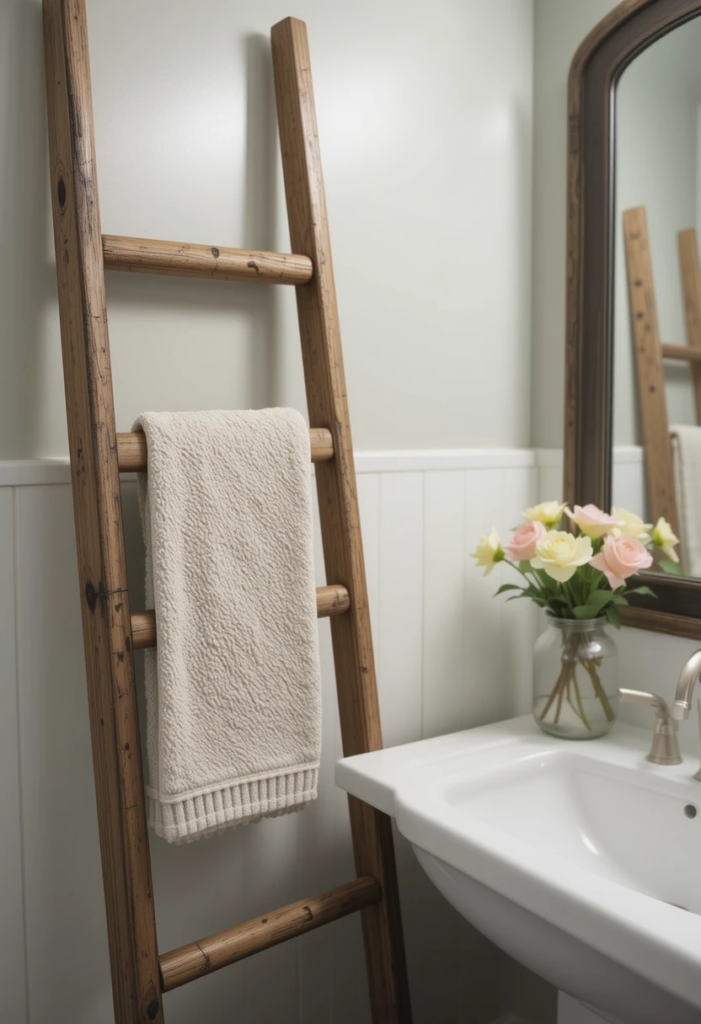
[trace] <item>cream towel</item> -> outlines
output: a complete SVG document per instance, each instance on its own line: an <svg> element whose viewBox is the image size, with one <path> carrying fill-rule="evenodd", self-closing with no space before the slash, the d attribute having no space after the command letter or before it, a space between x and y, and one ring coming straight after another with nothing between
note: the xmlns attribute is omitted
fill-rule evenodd
<svg viewBox="0 0 701 1024"><path fill-rule="evenodd" d="M312 544L310 435L302 416L290 409L143 414L135 424L148 438L148 473L139 476L139 492L146 551L146 594L148 606L156 609L158 647L146 652L147 748L150 779L147 791L149 824L168 842L190 841L237 824L300 809L316 796L320 746L320 675Z"/></svg>
<svg viewBox="0 0 701 1024"><path fill-rule="evenodd" d="M681 552L684 572L688 576L701 577L701 427L693 425L679 425L669 428L672 440L676 497L678 510Z"/></svg>

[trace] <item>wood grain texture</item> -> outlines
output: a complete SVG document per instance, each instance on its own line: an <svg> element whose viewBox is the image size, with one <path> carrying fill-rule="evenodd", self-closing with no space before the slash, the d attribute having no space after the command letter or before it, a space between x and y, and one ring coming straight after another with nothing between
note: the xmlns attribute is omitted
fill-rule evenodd
<svg viewBox="0 0 701 1024"><path fill-rule="evenodd" d="M116 433L118 467L120 472L147 472L148 455L146 435L142 432L133 432L129 433ZM327 461L333 458L333 441L330 431L320 428L311 428L310 433L311 463Z"/></svg>
<svg viewBox="0 0 701 1024"><path fill-rule="evenodd" d="M661 515L666 518L674 531L678 534L678 520L674 479L672 447L669 432L662 348L660 341L652 262L645 207L636 207L623 212L623 223L631 324L642 425L649 516L654 523Z"/></svg>
<svg viewBox="0 0 701 1024"><path fill-rule="evenodd" d="M697 364L701 363L701 349L692 348L690 345L679 345L667 343L661 343L662 358L679 361L685 361L693 364Z"/></svg>
<svg viewBox="0 0 701 1024"><path fill-rule="evenodd" d="M95 162L86 16L83 0L43 0L52 203L67 414L93 756L116 1024L145 1024L162 1019L157 950L134 677L106 311L100 223Z"/></svg>
<svg viewBox="0 0 701 1024"><path fill-rule="evenodd" d="M692 367L692 376L697 422L701 426L701 272L696 228L691 228L679 232L677 237L684 306L687 346L673 346L681 349L686 348ZM663 346L664 358L672 358L670 351L672 346Z"/></svg>
<svg viewBox="0 0 701 1024"><path fill-rule="evenodd" d="M150 648L157 645L157 628L155 611L151 610L132 612L131 617L132 645L134 650ZM325 586L317 588L317 614L319 618L330 617L346 613L350 606L350 598L345 586Z"/></svg>
<svg viewBox="0 0 701 1024"><path fill-rule="evenodd" d="M623 625L639 629L644 629L690 639L701 640L701 619L690 615L677 615L644 608L621 609L621 620ZM651 583L655 587L655 583L652 578Z"/></svg>
<svg viewBox="0 0 701 1024"><path fill-rule="evenodd" d="M365 876L305 900L301 900L234 927L189 944L162 955L160 961L163 991L168 991L276 945L376 903L383 897L377 879Z"/></svg>
<svg viewBox="0 0 701 1024"><path fill-rule="evenodd" d="M289 17L272 28L271 39L285 189L292 249L311 258L316 272L310 283L296 289L308 408L311 422L331 430L335 458L318 466L316 473L322 538L327 577L347 587L351 602L349 613L330 620L344 754L349 755L381 748L382 740L344 368L306 28L302 22ZM377 811L351 798L349 802L357 875L373 875L382 884L383 900L362 914L374 1024L410 1021L410 1009L390 820Z"/></svg>
<svg viewBox="0 0 701 1024"><path fill-rule="evenodd" d="M102 235L104 266L109 270L166 275L276 284L299 285L309 281L313 272L311 260L303 256L184 243L109 235Z"/></svg>
<svg viewBox="0 0 701 1024"><path fill-rule="evenodd" d="M701 0L625 0L605 16L582 42L571 62L568 85L567 261L564 497L570 504L592 502L605 509L611 501L613 360L612 282L613 196L613 91L621 74L640 51L670 30L701 13ZM676 607L682 594L667 590L657 604L664 613L667 599Z"/></svg>

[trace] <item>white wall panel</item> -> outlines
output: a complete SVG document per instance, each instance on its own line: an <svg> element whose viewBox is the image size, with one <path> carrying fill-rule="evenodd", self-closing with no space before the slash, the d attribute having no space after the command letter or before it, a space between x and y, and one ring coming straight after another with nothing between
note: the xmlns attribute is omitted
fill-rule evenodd
<svg viewBox="0 0 701 1024"><path fill-rule="evenodd" d="M20 707L21 786L29 1019L33 1024L48 1024L60 1020L82 1021L111 1019L111 997L91 757L70 487L38 485L16 489L17 652Z"/></svg>
<svg viewBox="0 0 701 1024"><path fill-rule="evenodd" d="M24 925L22 843L17 685L16 629L14 549L14 496L11 488L0 488L0 823L0 950L0 1019L23 1021L27 1017Z"/></svg>
<svg viewBox="0 0 701 1024"><path fill-rule="evenodd" d="M377 667L384 745L393 746L421 738L423 722L423 627L424 525L424 474L419 472L387 473L380 475L380 573L378 595Z"/></svg>
<svg viewBox="0 0 701 1024"><path fill-rule="evenodd" d="M462 716L465 666L464 655L465 565L465 473L460 471L439 471L425 475L424 522L425 539L423 653L424 700L423 704L424 736L428 737L455 730L463 725Z"/></svg>

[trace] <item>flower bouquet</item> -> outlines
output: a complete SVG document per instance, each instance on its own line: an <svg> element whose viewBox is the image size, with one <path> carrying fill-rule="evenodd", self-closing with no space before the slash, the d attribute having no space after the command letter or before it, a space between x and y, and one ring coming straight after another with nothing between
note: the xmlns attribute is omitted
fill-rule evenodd
<svg viewBox="0 0 701 1024"><path fill-rule="evenodd" d="M534 661L534 717L544 731L571 738L592 738L607 733L615 719L618 699L617 657L615 645L603 628L607 624L620 628L620 608L628 606L630 594L656 595L647 585L633 585L635 576L656 563L663 571L679 573L678 540L663 517L653 527L631 512L615 506L609 514L590 504L570 510L563 502L547 501L523 512L524 521L503 546L495 528L481 539L473 556L488 575L499 562L505 562L522 578L519 583L503 583L495 594L512 592L508 600L528 598L547 612L547 630L536 642ZM564 515L570 522L569 532L558 528Z"/></svg>

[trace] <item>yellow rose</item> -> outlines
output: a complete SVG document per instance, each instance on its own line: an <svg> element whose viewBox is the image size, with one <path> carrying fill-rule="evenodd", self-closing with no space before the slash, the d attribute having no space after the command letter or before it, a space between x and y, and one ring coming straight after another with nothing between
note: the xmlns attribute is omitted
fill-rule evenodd
<svg viewBox="0 0 701 1024"><path fill-rule="evenodd" d="M588 563L592 557L593 551L591 539L587 536L576 537L568 532L551 530L536 543L536 557L531 560L531 564L534 568L542 569L552 578L559 582L567 582L574 574L579 566Z"/></svg>
<svg viewBox="0 0 701 1024"><path fill-rule="evenodd" d="M660 517L655 525L652 535L653 544L661 548L665 555L675 563L679 563L679 557L674 548L679 542L670 525L664 517Z"/></svg>
<svg viewBox="0 0 701 1024"><path fill-rule="evenodd" d="M489 534L484 535L479 542L475 551L471 557L475 558L477 566L485 566L484 576L488 575L491 571L496 563L504 559L504 552L502 548L500 538L496 528L493 527Z"/></svg>
<svg viewBox="0 0 701 1024"><path fill-rule="evenodd" d="M567 504L554 501L546 501L525 510L522 514L526 520L540 522L548 526L556 525L560 520Z"/></svg>
<svg viewBox="0 0 701 1024"><path fill-rule="evenodd" d="M652 524L644 523L640 517L633 513L621 507L612 507L611 513L613 518L618 520L618 525L611 530L612 536L623 536L638 540L644 544L648 543L650 539L650 532L652 529Z"/></svg>

